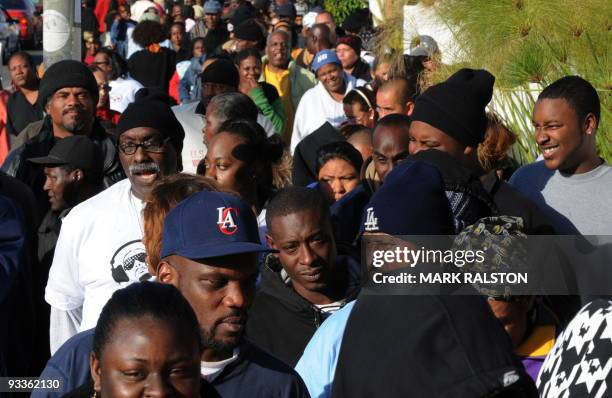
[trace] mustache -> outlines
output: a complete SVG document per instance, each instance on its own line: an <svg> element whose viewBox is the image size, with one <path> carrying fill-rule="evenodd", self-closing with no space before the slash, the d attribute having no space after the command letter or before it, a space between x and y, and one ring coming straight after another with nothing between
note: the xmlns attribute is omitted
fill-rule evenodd
<svg viewBox="0 0 612 398"><path fill-rule="evenodd" d="M68 113L68 112L75 111L80 112L82 111L82 107L78 106L72 106L67 108L62 111L62 115L64 115Z"/></svg>
<svg viewBox="0 0 612 398"><path fill-rule="evenodd" d="M128 170L131 175L146 172L156 173L160 173L160 170L159 165L154 162L148 162L144 163L141 163L131 164L128 169Z"/></svg>

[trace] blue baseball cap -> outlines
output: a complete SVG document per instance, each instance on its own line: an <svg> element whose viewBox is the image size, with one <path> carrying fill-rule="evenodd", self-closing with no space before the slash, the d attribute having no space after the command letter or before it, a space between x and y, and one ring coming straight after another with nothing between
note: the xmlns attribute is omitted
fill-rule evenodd
<svg viewBox="0 0 612 398"><path fill-rule="evenodd" d="M312 70L316 73L320 68L326 65L331 63L335 63L341 66L341 62L337 56L335 50L326 49L328 50L323 50L318 52L315 56L311 66Z"/></svg>
<svg viewBox="0 0 612 398"><path fill-rule="evenodd" d="M165 219L163 232L161 258L172 255L176 255L195 260L199 259L255 252L272 252L273 250L260 243L256 218L250 206L238 196L232 194L220 192L201 191L186 199L169 212Z"/></svg>
<svg viewBox="0 0 612 398"><path fill-rule="evenodd" d="M203 8L205 14L216 14L220 12L221 12L222 7L220 3L218 1L214 0L209 0L207 1L206 1Z"/></svg>

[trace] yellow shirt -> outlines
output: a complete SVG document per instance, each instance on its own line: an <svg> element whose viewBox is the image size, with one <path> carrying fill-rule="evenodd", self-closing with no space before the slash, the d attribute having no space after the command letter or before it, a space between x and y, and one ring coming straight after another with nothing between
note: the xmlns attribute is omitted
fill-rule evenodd
<svg viewBox="0 0 612 398"><path fill-rule="evenodd" d="M274 86L277 90L281 99L287 120L283 134L284 138L289 136L293 130L293 124L295 109L291 95L291 84L288 69L278 72L271 72L266 64L263 72L265 81Z"/></svg>

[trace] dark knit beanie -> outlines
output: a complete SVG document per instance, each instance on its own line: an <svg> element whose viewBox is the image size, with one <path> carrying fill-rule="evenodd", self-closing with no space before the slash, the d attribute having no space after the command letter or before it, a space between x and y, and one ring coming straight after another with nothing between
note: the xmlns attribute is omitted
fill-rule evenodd
<svg viewBox="0 0 612 398"><path fill-rule="evenodd" d="M170 138L171 143L177 151L179 161L185 135L184 129L176 117L170 106L165 102L152 95L152 96L141 98L130 104L128 106L122 114L117 125L116 133L118 137L125 132L133 128L146 127L158 130L164 138Z"/></svg>
<svg viewBox="0 0 612 398"><path fill-rule="evenodd" d="M485 70L461 69L443 82L429 88L417 97L411 120L424 122L442 131L453 138L464 146L476 147L483 140L486 129L486 120L485 107L491 101L495 78L492 74Z"/></svg>
<svg viewBox="0 0 612 398"><path fill-rule="evenodd" d="M454 223L450 205L445 193L443 181L439 171L432 165L418 161L405 161L394 168L387 176L384 183L374 194L365 208L362 218L361 232L380 232L392 235L445 235L454 233Z"/></svg>
<svg viewBox="0 0 612 398"><path fill-rule="evenodd" d="M208 83L221 84L235 88L238 88L240 80L238 70L232 62L226 59L217 59L204 70L202 74L202 84Z"/></svg>
<svg viewBox="0 0 612 398"><path fill-rule="evenodd" d="M49 98L58 90L67 87L81 87L89 91L92 96L94 104L98 103L99 93L98 86L95 78L92 72L88 69L86 65L80 62L72 60L63 60L54 64L46 70L40 83L38 100L42 107L45 107Z"/></svg>
<svg viewBox="0 0 612 398"><path fill-rule="evenodd" d="M264 35L262 29L257 22L252 19L248 19L237 26L234 31L234 35L236 39L251 41L255 41L260 43L264 40Z"/></svg>
<svg viewBox="0 0 612 398"><path fill-rule="evenodd" d="M362 42L359 36L353 35L347 35L337 39L337 45L343 44L348 46L350 47L356 52L357 56L360 56L361 52Z"/></svg>

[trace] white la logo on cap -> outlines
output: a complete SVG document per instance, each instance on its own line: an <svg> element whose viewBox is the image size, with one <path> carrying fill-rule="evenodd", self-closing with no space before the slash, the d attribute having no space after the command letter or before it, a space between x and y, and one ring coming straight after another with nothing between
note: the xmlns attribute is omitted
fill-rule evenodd
<svg viewBox="0 0 612 398"><path fill-rule="evenodd" d="M378 220L374 213L374 211L373 207L371 207L366 210L367 213L366 218L364 225L366 231L378 231Z"/></svg>
<svg viewBox="0 0 612 398"><path fill-rule="evenodd" d="M238 209L231 207L217 207L218 213L218 222L217 222L220 232L227 235L232 235L239 229L235 222L232 213L233 211L237 216L239 212Z"/></svg>
<svg viewBox="0 0 612 398"><path fill-rule="evenodd" d="M327 59L328 55L327 53L324 53L320 55L319 56L318 62L323 61Z"/></svg>

